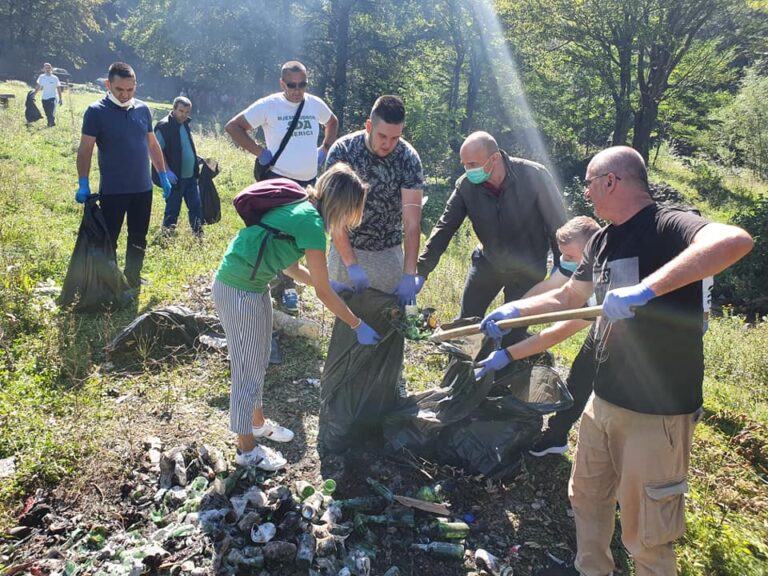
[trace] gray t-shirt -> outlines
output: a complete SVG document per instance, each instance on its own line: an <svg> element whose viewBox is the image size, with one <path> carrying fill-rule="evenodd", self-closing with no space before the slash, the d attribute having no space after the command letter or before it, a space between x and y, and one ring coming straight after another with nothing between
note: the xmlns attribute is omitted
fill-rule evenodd
<svg viewBox="0 0 768 576"><path fill-rule="evenodd" d="M337 140L329 151L328 166L338 162L348 163L369 187L361 225L349 234L352 247L363 250L378 251L402 244L402 189L421 189L423 185L423 173L421 161L416 151L409 143L402 139L388 156L381 158L370 152L365 145L365 131L361 130Z"/></svg>

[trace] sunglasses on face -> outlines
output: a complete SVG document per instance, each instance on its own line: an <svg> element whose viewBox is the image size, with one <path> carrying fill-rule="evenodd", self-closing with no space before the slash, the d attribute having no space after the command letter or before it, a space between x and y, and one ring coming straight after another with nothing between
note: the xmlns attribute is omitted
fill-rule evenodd
<svg viewBox="0 0 768 576"><path fill-rule="evenodd" d="M284 83L287 88L292 90L299 89L303 90L307 87L308 83L307 81L304 81L300 82L284 82Z"/></svg>

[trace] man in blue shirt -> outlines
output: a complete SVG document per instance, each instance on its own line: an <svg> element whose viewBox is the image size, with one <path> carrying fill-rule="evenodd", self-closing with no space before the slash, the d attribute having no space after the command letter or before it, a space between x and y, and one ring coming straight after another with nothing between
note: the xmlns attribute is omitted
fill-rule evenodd
<svg viewBox="0 0 768 576"><path fill-rule="evenodd" d="M152 203L152 185L149 166L149 157L159 174L159 180L166 198L170 195L172 184L166 171L163 153L152 130L152 115L146 104L134 98L136 87L136 74L130 65L118 61L109 67L106 96L88 107L84 115L80 145L77 152L78 189L74 198L82 204L90 194L89 176L94 145L98 145L99 183L100 204L115 250L123 222L127 220L127 244L125 264L125 276L134 289L141 286L140 274L143 264Z"/></svg>
<svg viewBox="0 0 768 576"><path fill-rule="evenodd" d="M187 97L179 96L174 99L172 112L156 123L154 131L158 142L163 151L168 173L179 178L166 201L163 223L163 231L171 235L175 229L183 198L188 210L189 222L193 232L199 239L202 235L202 206L198 182L199 170L195 146L189 126L192 103ZM158 178L154 175L153 179L159 184Z"/></svg>

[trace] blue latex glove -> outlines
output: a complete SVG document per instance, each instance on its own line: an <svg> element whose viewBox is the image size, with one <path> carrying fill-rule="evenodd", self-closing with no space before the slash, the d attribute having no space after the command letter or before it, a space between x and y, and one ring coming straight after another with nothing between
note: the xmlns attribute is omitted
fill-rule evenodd
<svg viewBox="0 0 768 576"><path fill-rule="evenodd" d="M353 284L354 290L356 293L362 292L370 286L370 282L363 268L358 264L354 264L347 267L347 272Z"/></svg>
<svg viewBox="0 0 768 576"><path fill-rule="evenodd" d="M418 275L415 277L416 287L416 294L418 295L422 289L425 283L426 278L422 276Z"/></svg>
<svg viewBox="0 0 768 576"><path fill-rule="evenodd" d="M632 308L643 306L656 296L652 289L642 283L632 286L614 289L607 292L603 301L603 308L602 315L610 322L634 317L634 312Z"/></svg>
<svg viewBox="0 0 768 576"><path fill-rule="evenodd" d="M171 169L167 168L166 173L170 182L172 186L175 186L178 182L178 178L175 174Z"/></svg>
<svg viewBox="0 0 768 576"><path fill-rule="evenodd" d="M489 372L501 370L510 363L510 359L504 348L503 349L495 351L486 358L477 364L482 368L475 372L475 377L478 381Z"/></svg>
<svg viewBox="0 0 768 576"><path fill-rule="evenodd" d="M269 149L264 147L258 156L258 162L263 166L269 164L273 157L272 153Z"/></svg>
<svg viewBox="0 0 768 576"><path fill-rule="evenodd" d="M78 178L78 189L75 195L76 202L80 203L84 203L90 195L91 193L89 185L89 178L87 176Z"/></svg>
<svg viewBox="0 0 768 576"><path fill-rule="evenodd" d="M319 147L317 151L318 165L323 165L325 162L327 158L327 152L325 148L321 146L322 147Z"/></svg>
<svg viewBox="0 0 768 576"><path fill-rule="evenodd" d="M168 172L164 171L165 172L159 172L158 176L161 186L163 190L163 197L166 201L171 194L172 186L169 177Z"/></svg>
<svg viewBox="0 0 768 576"><path fill-rule="evenodd" d="M494 339L499 339L510 332L510 329L502 330L497 326L496 322L516 318L520 316L520 310L511 302L500 306L485 317L481 323L480 328L481 332Z"/></svg>
<svg viewBox="0 0 768 576"><path fill-rule="evenodd" d="M338 294L345 291L353 292L354 291L352 287L346 283L338 282L334 280L330 280L329 282L332 289Z"/></svg>
<svg viewBox="0 0 768 576"><path fill-rule="evenodd" d="M402 307L408 305L416 304L417 285L416 280L417 276L412 274L403 274L400 282L395 292L398 296L400 306Z"/></svg>
<svg viewBox="0 0 768 576"><path fill-rule="evenodd" d="M364 345L375 345L380 340L380 336L368 324L361 320L360 325L355 330L357 338L359 344Z"/></svg>

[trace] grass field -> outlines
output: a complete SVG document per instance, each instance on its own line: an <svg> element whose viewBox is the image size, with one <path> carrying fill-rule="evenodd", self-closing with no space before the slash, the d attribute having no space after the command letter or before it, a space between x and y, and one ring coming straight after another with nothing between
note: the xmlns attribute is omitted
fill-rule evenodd
<svg viewBox="0 0 768 576"><path fill-rule="evenodd" d="M17 94L9 109L0 109L0 384L0 459L14 457L16 473L0 482L0 530L12 526L20 502L37 488L85 482L95 461L118 474L131 453L114 454L115 438L128 434L139 410L172 410L201 399L211 405L222 405L228 393L227 370L224 360L196 357L164 365L147 358L141 369L127 376L111 376L103 345L139 312L175 302L210 311L211 301L192 297L202 293L240 222L230 204L234 194L250 181L251 159L218 134L197 132L196 141L200 156L217 158L223 169L216 183L222 197L223 221L206 229L204 242L197 243L180 218L179 234L168 244L159 236L162 200L157 189L144 274L152 282L142 290L137 309L106 315L69 315L54 306L48 288L61 285L75 241L82 208L73 201L77 181L75 158L83 109L100 95L83 89L67 92L54 129L46 129L43 121L27 127L22 114L26 87L20 83L3 83L0 91ZM706 419L697 429L691 472L691 491L688 507L689 529L680 546L680 573L688 575L768 575L768 324L749 324L735 315L712 319L706 339ZM765 193L766 183L725 175L729 187L741 193L718 199L716 205L698 195L694 171L663 149L653 175L677 187L715 219L726 220L743 206L744 199ZM463 227L420 296L420 303L435 305L443 319L456 315L470 251L475 243L470 227ZM270 374L278 380L300 377L306 365L323 361L324 345L302 345L301 354ZM439 380L444 364L427 356L426 362L408 364L405 373L411 389L427 388ZM322 322L327 336L332 322L308 290L303 298L306 311ZM578 335L554 349L558 362L567 367L582 341ZM125 407L112 401L114 390L131 390L142 397L142 407ZM221 421L215 427L221 433L212 441L224 444L231 442ZM168 112L168 104L149 103L157 119Z"/></svg>

